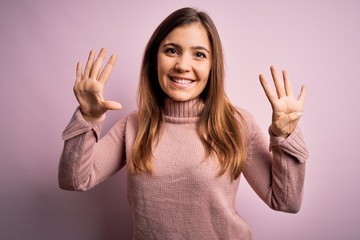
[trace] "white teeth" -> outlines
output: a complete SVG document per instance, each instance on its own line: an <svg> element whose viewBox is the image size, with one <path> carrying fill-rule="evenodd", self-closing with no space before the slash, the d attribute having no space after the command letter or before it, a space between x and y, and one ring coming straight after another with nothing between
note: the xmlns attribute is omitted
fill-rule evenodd
<svg viewBox="0 0 360 240"><path fill-rule="evenodd" d="M172 80L177 83L182 84L189 84L193 81L184 79L179 79L173 78Z"/></svg>

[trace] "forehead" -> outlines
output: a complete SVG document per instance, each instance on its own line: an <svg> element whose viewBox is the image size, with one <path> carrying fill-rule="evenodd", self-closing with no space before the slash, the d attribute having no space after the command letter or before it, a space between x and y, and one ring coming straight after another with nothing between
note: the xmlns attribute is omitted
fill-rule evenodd
<svg viewBox="0 0 360 240"><path fill-rule="evenodd" d="M206 29L199 23L190 23L192 24L188 24L177 27L170 32L164 39L162 43L165 44L170 43L174 43L185 46L202 46L208 48L206 49L210 49L210 43Z"/></svg>

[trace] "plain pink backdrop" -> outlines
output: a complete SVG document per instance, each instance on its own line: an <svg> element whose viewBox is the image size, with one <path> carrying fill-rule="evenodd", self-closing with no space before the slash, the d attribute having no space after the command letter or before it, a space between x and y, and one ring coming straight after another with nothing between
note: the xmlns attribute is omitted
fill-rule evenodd
<svg viewBox="0 0 360 240"><path fill-rule="evenodd" d="M61 134L77 105L72 89L75 77L75 65L80 59L84 64L90 49L98 51L102 46L120 57L106 88L106 98L122 102L124 110L109 113L103 133L109 129L117 120L136 108L136 91L141 59L146 42L157 25L169 14L180 7L191 6L207 11L216 23L222 39L226 58L226 89L232 102L251 111L265 131L270 123L271 108L258 81L258 73L263 72L270 78L269 67L272 63L280 69L287 69L297 93L304 82L309 89L303 118L300 123L311 153L308 160L304 199L301 211L295 215L272 211L258 198L244 180L241 184L237 202L238 213L246 219L253 228L255 239L325 239L329 240L348 239L360 239L360 187L359 127L360 49L360 2L347 0L323 1L319 0L291 1L272 0L266 1L144 1L137 0L127 1L82 1L0 0L0 7L0 108L1 112L0 193L0 239L81 239L92 240L132 239L132 221L127 202L124 170L108 181L85 193L67 192L59 189L57 183L57 167L63 144Z"/></svg>

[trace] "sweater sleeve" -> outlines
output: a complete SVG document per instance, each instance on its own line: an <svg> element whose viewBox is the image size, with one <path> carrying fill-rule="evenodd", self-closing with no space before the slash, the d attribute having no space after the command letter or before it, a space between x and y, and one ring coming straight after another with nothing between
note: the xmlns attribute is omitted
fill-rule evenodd
<svg viewBox="0 0 360 240"><path fill-rule="evenodd" d="M259 127L254 120L250 116L250 121L248 121L249 129L247 160L243 173L247 181L261 199L270 207L275 210L286 212L295 213L299 211L302 200L305 172L305 163L308 156L308 152L303 137L299 128L296 128L286 139L274 136L270 132L270 144L265 140L264 135Z"/></svg>
<svg viewBox="0 0 360 240"><path fill-rule="evenodd" d="M125 153L124 148L125 140L124 140L126 120L125 118L118 122L104 137L100 139L100 131L105 117L93 122L88 122L83 118L79 108L75 112L70 122L65 129L62 135L63 140L65 141L59 165L58 179L60 188L67 190L85 191L91 188L110 177L125 165Z"/></svg>

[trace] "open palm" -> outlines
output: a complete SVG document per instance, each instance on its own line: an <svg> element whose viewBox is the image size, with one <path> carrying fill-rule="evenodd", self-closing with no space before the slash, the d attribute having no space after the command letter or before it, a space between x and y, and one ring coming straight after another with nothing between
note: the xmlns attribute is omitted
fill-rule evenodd
<svg viewBox="0 0 360 240"><path fill-rule="evenodd" d="M83 75L80 61L77 65L76 72L76 81L73 89L76 97L80 105L81 111L85 119L89 121L98 119L108 110L116 110L121 109L121 104L117 102L104 100L104 87L111 73L113 67L116 61L116 56L112 55L102 71L100 73L101 66L105 57L106 53L106 49L102 48L96 60L94 51L91 51Z"/></svg>
<svg viewBox="0 0 360 240"><path fill-rule="evenodd" d="M272 90L265 78L261 73L259 77L261 84L267 97L269 100L273 110L272 119L271 130L273 134L283 137L287 137L296 127L302 114L303 110L304 102L306 94L306 88L302 85L300 96L296 99L294 96L293 90L290 82L287 75L286 71L282 71L283 81L281 81L278 77L274 66L271 66L270 68L274 84L275 85L276 93Z"/></svg>

